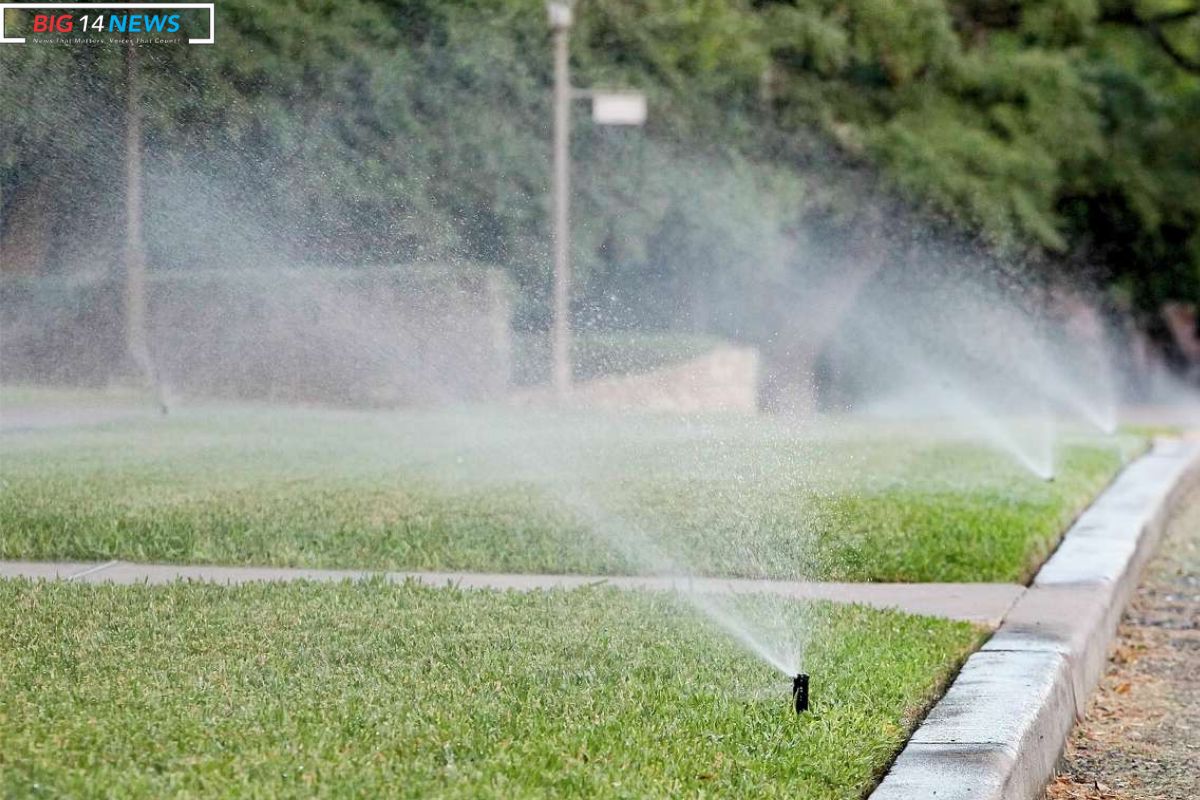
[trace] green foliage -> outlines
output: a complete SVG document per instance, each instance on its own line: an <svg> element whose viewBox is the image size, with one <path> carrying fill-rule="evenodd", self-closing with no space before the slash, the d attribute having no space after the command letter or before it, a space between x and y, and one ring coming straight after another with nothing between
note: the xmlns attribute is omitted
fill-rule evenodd
<svg viewBox="0 0 1200 800"><path fill-rule="evenodd" d="M1179 64L1200 54L1200 18L1184 16L1152 29L1146 21L1187 9L1186 3L1031 0L1021 4L810 0L800 3L739 0L602 0L579 6L572 48L576 84L634 86L649 94L652 111L646 130L600 130L575 109L575 250L579 312L599 317L659 310L658 326L687 316L698 328L738 333L737 310L721 307L734 288L760 293L797 262L789 243L811 221L858 210L864 188L845 168L869 163L913 205L982 235L1004 254L1046 252L1071 255L1064 263L1092 263L1145 307L1200 291L1200 77ZM548 283L547 229L549 50L542 3L533 0L341 0L229 0L221 5L219 46L143 48L150 172L193 168L231 194L288 254L349 261L475 260L504 264L522 289L521 325L543 327ZM77 205L104 206L119 157L123 88L118 47L7 48L0 63L0 189L11 203L17 189L48 172ZM169 230L150 224L151 255L164 266L176 259ZM149 205L169 202L170 188L150 188ZM834 144L835 154L812 143L813 130Z"/></svg>

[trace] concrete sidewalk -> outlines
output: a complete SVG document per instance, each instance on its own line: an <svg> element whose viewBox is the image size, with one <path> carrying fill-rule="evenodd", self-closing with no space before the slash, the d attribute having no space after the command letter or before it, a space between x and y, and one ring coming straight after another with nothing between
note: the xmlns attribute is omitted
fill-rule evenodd
<svg viewBox="0 0 1200 800"><path fill-rule="evenodd" d="M791 598L822 599L972 622L995 629L1027 589L1019 584L941 583L908 584L886 583L836 583L689 577L552 575L540 574L501 574L450 572L393 572L187 565L145 564L120 561L100 562L9 562L0 562L0 578L20 577L123 584L160 584L183 580L236 584L259 581L326 581L361 580L377 577L396 582L415 581L426 585L505 590L569 589L601 584L625 589L692 592L716 594L767 593Z"/></svg>
<svg viewBox="0 0 1200 800"><path fill-rule="evenodd" d="M92 407L39 409L24 407L0 409L0 433L14 433L65 428L94 426L141 417L150 418L161 416L156 410L143 407Z"/></svg>

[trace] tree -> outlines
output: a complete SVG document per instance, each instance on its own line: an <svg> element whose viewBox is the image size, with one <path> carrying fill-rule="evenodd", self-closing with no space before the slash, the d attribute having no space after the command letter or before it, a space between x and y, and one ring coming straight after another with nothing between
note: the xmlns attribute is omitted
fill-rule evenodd
<svg viewBox="0 0 1200 800"><path fill-rule="evenodd" d="M696 0L598 0L580 14L573 54L579 83L633 85L647 92L654 112L644 133L595 131L577 109L574 261L579 271L577 310L629 324L677 324L682 313L661 297L687 297L687 315L700 325L746 337L762 336L748 307L730 299L764 297L788 279L803 285L805 232L815 227L839 229L834 239L873 234L859 213L866 199L889 207L880 251L896 218L950 237L979 237L991 252L1108 287L1148 314L1167 298L1194 299L1200 280L1200 79L1190 67L1197 53L1195 2L1042 0L1019 3L865 0ZM334 262L483 261L504 264L520 287L518 320L531 329L546 323L549 56L539 0L271 0L229 0L221 5L221 47L147 47L143 55L147 257L153 269L227 263L240 259L229 235L184 236L208 221L213 230L256 229L270 246L240 248L242 259ZM82 208L99 221L91 238L47 233L37 259L48 265L118 263L120 238L104 244L121 212L104 188L119 178L122 98L120 58L104 47L6 49L0 62L0 189L8 250L17 218L25 231L66 229L27 220L70 217ZM205 193L215 199L200 212L189 212Z"/></svg>

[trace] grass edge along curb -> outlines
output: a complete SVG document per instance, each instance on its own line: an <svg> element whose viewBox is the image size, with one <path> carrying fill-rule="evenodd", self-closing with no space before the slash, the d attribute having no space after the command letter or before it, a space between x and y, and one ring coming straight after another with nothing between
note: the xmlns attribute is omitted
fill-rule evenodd
<svg viewBox="0 0 1200 800"><path fill-rule="evenodd" d="M935 795L943 800L1035 800L1041 798L1076 719L1084 709L1102 671L1119 619L1176 505L1189 488L1200 484L1200 443L1160 439L1149 453L1131 464L1078 520L991 639L968 660L942 699L930 710L869 800L922 800Z"/></svg>

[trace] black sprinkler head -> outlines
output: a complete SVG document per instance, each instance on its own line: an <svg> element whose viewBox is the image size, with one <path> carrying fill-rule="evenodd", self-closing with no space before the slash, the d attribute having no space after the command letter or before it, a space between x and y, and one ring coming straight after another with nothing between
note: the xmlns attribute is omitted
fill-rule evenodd
<svg viewBox="0 0 1200 800"><path fill-rule="evenodd" d="M800 672L793 680L793 690L792 688L795 712L800 714L808 710L809 706L809 675Z"/></svg>

